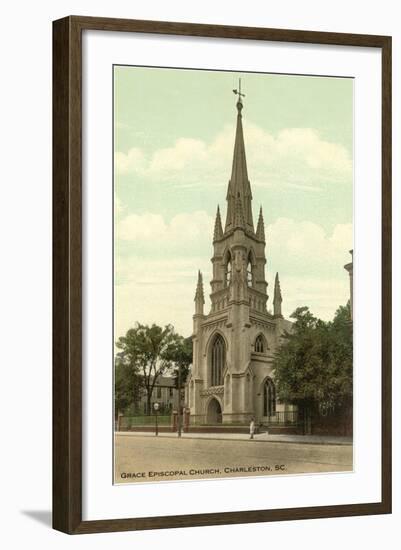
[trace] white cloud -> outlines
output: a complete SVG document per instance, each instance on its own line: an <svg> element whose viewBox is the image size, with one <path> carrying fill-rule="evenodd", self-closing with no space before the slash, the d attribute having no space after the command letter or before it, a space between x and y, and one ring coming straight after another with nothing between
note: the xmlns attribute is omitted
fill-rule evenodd
<svg viewBox="0 0 401 550"><path fill-rule="evenodd" d="M353 247L352 240L353 235L352 224L340 224L335 226L331 235L327 234L323 227L315 223L307 221L298 222L288 218L279 218L272 224L268 225L266 230L267 252L272 261L284 265L287 272L324 272L336 270L349 260L347 256L349 250Z"/></svg>
<svg viewBox="0 0 401 550"><path fill-rule="evenodd" d="M283 298L283 313L287 319L295 310L298 307L307 305L314 315L326 321L332 319L337 309L341 305L345 305L349 298L350 294L348 273L339 265L340 277L300 277L286 276L280 277L281 287ZM273 280L269 287L271 294L273 291Z"/></svg>
<svg viewBox="0 0 401 550"><path fill-rule="evenodd" d="M137 285L143 287L149 286L160 287L167 285L182 283L186 281L192 281L195 288L198 269L202 270L207 277L211 270L211 264L208 257L193 256L184 258L179 258L170 256L166 258L161 259L150 257L142 257L138 255L133 255L125 258L117 257L116 268L117 284L120 280L122 284L133 282Z"/></svg>
<svg viewBox="0 0 401 550"><path fill-rule="evenodd" d="M352 224L338 224L329 235L320 225L310 222L299 222L286 218L279 218L272 224L268 226L266 232L268 277L270 281L269 290L273 294L273 281L275 272L279 270L283 297L283 310L288 317L297 307L307 305L315 315L326 320L331 319L339 305L344 305L349 298L349 282L348 275L343 266L349 262L350 257L348 252L353 246L353 237Z"/></svg>
<svg viewBox="0 0 401 550"><path fill-rule="evenodd" d="M118 174L135 173L141 173L145 169L147 162L144 154L140 148L131 148L127 153L117 152L116 151L114 160L115 162L115 169Z"/></svg>
<svg viewBox="0 0 401 550"><path fill-rule="evenodd" d="M213 220L203 211L175 215L168 223L162 216L152 213L127 216L121 220L118 230L132 248L131 256L116 256L116 336L121 335L136 322L165 324L172 323L181 334L190 335L192 328L193 302L198 268L203 272L206 302L205 311L209 308L208 298L212 273L210 256ZM338 306L346 303L349 297L349 278L343 267L349 260L348 252L352 247L352 224L338 224L329 235L320 225L307 221L300 222L287 218L280 218L266 228L267 245L266 249L267 263L266 270L269 297L268 308L272 307L275 271L279 271L283 296L283 312L288 317L297 307L307 305L315 315L327 320L332 318ZM148 255L141 255L140 242L147 252L156 251Z"/></svg>
<svg viewBox="0 0 401 550"><path fill-rule="evenodd" d="M122 283L115 286L115 333L116 337L123 335L137 321L147 324L155 323L161 325L171 323L182 335L187 336L191 334L192 326L192 316L194 312L194 298L197 280L197 270L201 269L205 278L205 295L208 295L210 288L209 283L211 276L211 265L208 257L171 258L163 260L133 256L123 262L119 261L117 265L117 277Z"/></svg>
<svg viewBox="0 0 401 550"><path fill-rule="evenodd" d="M210 244L213 233L214 219L204 211L196 211L189 213L181 213L176 215L168 222L159 214L152 213L148 212L143 214L131 214L121 219L117 226L116 233L117 238L126 241L134 241L143 245L148 246L156 245L159 246L179 247L184 244L189 244L195 249L201 243L207 242Z"/></svg>
<svg viewBox="0 0 401 550"><path fill-rule="evenodd" d="M244 126L249 176L256 185L270 186L273 182L306 190L318 190L323 183L350 181L352 174L352 161L344 146L324 140L315 129L307 128L290 128L282 130L276 135L272 135L251 122ZM157 150L147 156L141 149L133 148L126 153L117 152L115 156L115 166L117 174L133 174L159 181L166 181L179 185L203 185L208 182L217 185L226 185L229 176L228 172L231 160L235 131L234 126L227 126L209 143L191 138L180 138L170 147Z"/></svg>
<svg viewBox="0 0 401 550"><path fill-rule="evenodd" d="M181 138L176 141L173 147L161 149L157 150L153 155L149 164L149 172L156 175L163 174L163 172L178 172L186 169L192 164L202 163L208 160L207 158L208 154L205 143L199 140L188 138Z"/></svg>

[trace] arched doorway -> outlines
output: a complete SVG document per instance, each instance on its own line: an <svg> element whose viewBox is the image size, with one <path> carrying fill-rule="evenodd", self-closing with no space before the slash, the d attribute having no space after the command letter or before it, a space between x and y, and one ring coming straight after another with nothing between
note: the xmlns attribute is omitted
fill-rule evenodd
<svg viewBox="0 0 401 550"><path fill-rule="evenodd" d="M218 400L214 398L212 398L209 403L208 405L207 414L207 420L208 424L220 424L222 421L222 413L221 406Z"/></svg>

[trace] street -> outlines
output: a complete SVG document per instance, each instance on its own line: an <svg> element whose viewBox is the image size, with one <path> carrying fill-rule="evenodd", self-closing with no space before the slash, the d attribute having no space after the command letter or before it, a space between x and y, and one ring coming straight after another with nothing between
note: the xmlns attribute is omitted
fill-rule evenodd
<svg viewBox="0 0 401 550"><path fill-rule="evenodd" d="M115 434L115 483L124 483L226 477L242 477L246 476L351 471L353 467L353 445L346 445L295 443L248 440L216 439L181 437L159 437L134 434Z"/></svg>

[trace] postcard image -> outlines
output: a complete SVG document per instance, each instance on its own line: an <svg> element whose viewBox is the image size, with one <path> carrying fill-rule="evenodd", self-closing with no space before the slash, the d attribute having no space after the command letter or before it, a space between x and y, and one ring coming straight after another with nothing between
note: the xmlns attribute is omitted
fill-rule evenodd
<svg viewBox="0 0 401 550"><path fill-rule="evenodd" d="M113 71L114 243L113 289L114 317L114 388L114 484L261 476L351 472L353 468L353 78L114 65Z"/></svg>

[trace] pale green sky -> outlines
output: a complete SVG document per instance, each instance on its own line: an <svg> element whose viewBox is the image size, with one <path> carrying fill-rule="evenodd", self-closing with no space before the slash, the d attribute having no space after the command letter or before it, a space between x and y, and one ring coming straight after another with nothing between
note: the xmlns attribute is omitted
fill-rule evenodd
<svg viewBox="0 0 401 550"><path fill-rule="evenodd" d="M348 281L343 266L348 260L348 251L352 246L352 211L353 83L352 79L302 76L275 75L117 66L114 70L115 188L116 204L115 230L116 337L136 321L164 323L171 322L185 335L191 333L193 302L197 268L205 272L205 294L209 294L212 228L217 205L221 208L224 222L227 184L230 176L236 115L236 96L232 93L241 75L244 98L243 123L249 176L253 194L254 218L262 204L267 232L267 279L271 282L278 269L282 283L284 312L287 316L299 305L306 305L323 318L331 318L336 308L348 298Z"/></svg>

